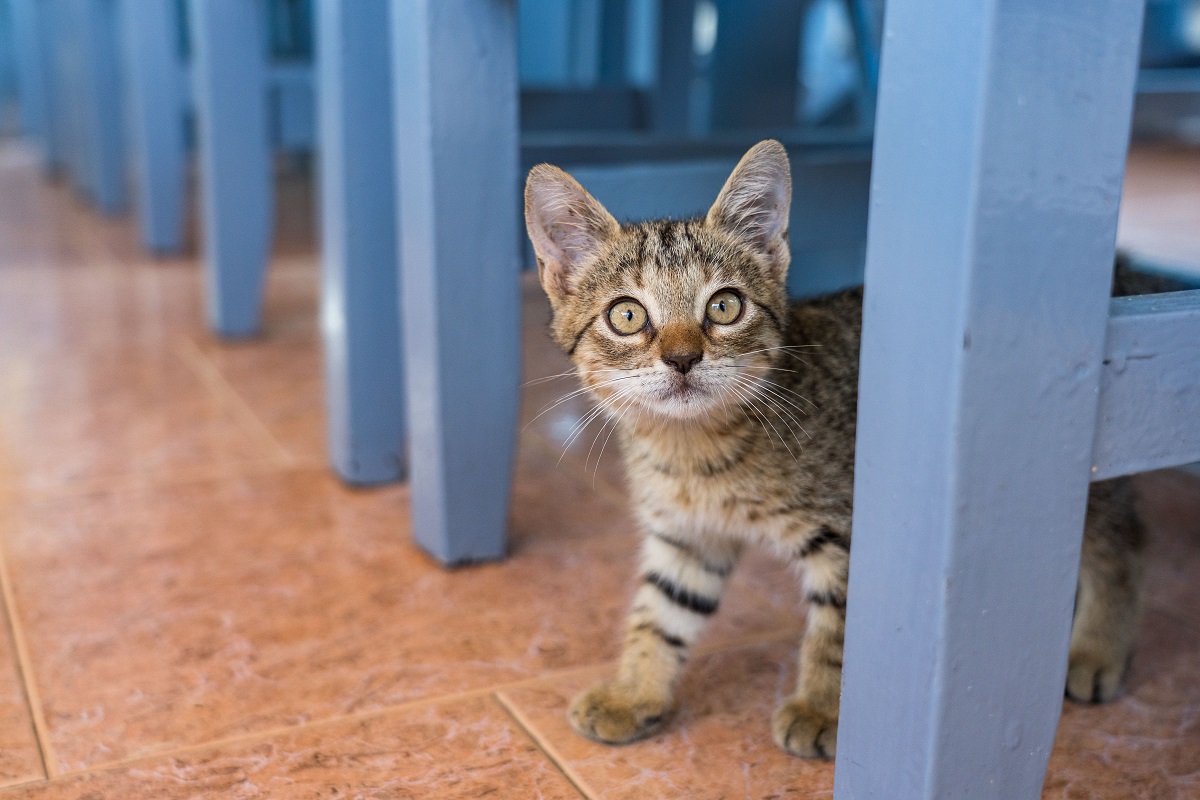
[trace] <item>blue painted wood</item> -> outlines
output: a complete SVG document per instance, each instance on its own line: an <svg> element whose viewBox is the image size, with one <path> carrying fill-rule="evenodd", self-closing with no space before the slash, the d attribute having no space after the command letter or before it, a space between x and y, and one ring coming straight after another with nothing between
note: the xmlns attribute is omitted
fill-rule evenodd
<svg viewBox="0 0 1200 800"><path fill-rule="evenodd" d="M283 152L298 153L310 152L317 148L318 126L314 86L315 82L314 67L311 62L287 62L271 65L268 74L268 106L270 126L269 138L274 148Z"/></svg>
<svg viewBox="0 0 1200 800"><path fill-rule="evenodd" d="M1200 67L1181 67L1177 68L1147 68L1140 71L1137 86L1138 92L1144 94L1162 94L1171 95L1200 93Z"/></svg>
<svg viewBox="0 0 1200 800"><path fill-rule="evenodd" d="M1094 480L1200 461L1200 290L1114 299L1111 304L1092 469Z"/></svg>
<svg viewBox="0 0 1200 800"><path fill-rule="evenodd" d="M26 136L44 142L49 128L49 87L47 83L47 65L39 28L42 4L37 0L12 0L11 8L22 131Z"/></svg>
<svg viewBox="0 0 1200 800"><path fill-rule="evenodd" d="M43 166L46 173L51 176L59 175L67 165L67 125L64 110L65 100L63 75L59 57L59 41L62 35L62 25L61 0L26 0L32 13L38 60L41 65L45 100L44 113L44 128L41 135Z"/></svg>
<svg viewBox="0 0 1200 800"><path fill-rule="evenodd" d="M22 127L19 99L19 77L17 37L11 0L0 2L0 111L5 115L0 121L0 131L5 135L19 133Z"/></svg>
<svg viewBox="0 0 1200 800"><path fill-rule="evenodd" d="M658 27L658 75L652 95L652 128L658 132L681 134L688 130L692 83L695 73L693 46L693 27L696 0L661 0Z"/></svg>
<svg viewBox="0 0 1200 800"><path fill-rule="evenodd" d="M55 123L61 130L63 162L67 175L78 192L88 196L92 190L91 180L94 176L89 160L90 148L86 147L85 116L83 112L83 49L79 44L82 37L84 0L49 0L52 7L51 25L54 52L57 112L61 118Z"/></svg>
<svg viewBox="0 0 1200 800"><path fill-rule="evenodd" d="M319 118L321 131L320 176L322 235L322 313L330 457L340 477L354 484L378 483L403 477L406 462L405 415L401 363L399 309L406 305L398 296L394 150L390 73L387 0L318 0L317 47Z"/></svg>
<svg viewBox="0 0 1200 800"><path fill-rule="evenodd" d="M880 0L846 0L852 24L855 30L855 37L862 75L866 90L865 96L869 99L872 110L878 85L879 68L880 41L882 34L884 1Z"/></svg>
<svg viewBox="0 0 1200 800"><path fill-rule="evenodd" d="M563 0L524 0L519 4L518 13L519 37L521 44L519 55L519 70L523 84L535 87L563 87L571 84L571 58L572 4Z"/></svg>
<svg viewBox="0 0 1200 800"><path fill-rule="evenodd" d="M1137 57L1141 5L1122 0L1054 4L1037 0L890 0L887 11L873 167L859 404L853 542L835 788L836 798L989 798L1023 800L1039 797L1062 702L1109 307L1108 295Z"/></svg>
<svg viewBox="0 0 1200 800"><path fill-rule="evenodd" d="M79 146L83 152L83 168L86 172L82 182L99 211L108 215L124 211L127 203L126 170L126 147L122 108L124 101L121 75L117 0L74 0L76 19L72 45L78 49L73 77L76 84Z"/></svg>
<svg viewBox="0 0 1200 800"><path fill-rule="evenodd" d="M722 130L789 126L794 124L801 31L806 3L793 0L760 0L752 4L737 0L715 0L718 11L718 29L711 76L712 96L712 130Z"/></svg>
<svg viewBox="0 0 1200 800"><path fill-rule="evenodd" d="M10 12L13 42L13 56L16 73L17 89L21 104L20 113L21 132L28 137L38 137L43 135L45 94L44 79L37 30L35 0L10 0Z"/></svg>
<svg viewBox="0 0 1200 800"><path fill-rule="evenodd" d="M390 0L401 260L400 290L409 417L413 528L417 543L446 564L503 556L514 446L520 364L518 254L518 182L516 25L514 4L489 0Z"/></svg>
<svg viewBox="0 0 1200 800"><path fill-rule="evenodd" d="M268 8L270 53L274 59L311 61L313 56L314 27L313 0L269 0Z"/></svg>
<svg viewBox="0 0 1200 800"><path fill-rule="evenodd" d="M91 0L58 0L58 12L55 25L61 28L57 41L59 66L61 72L63 107L66 124L66 147L68 175L77 193L90 201L94 198L96 173L92 160L94 150L89 144L88 115L86 105L88 79L86 75L86 50L83 44L87 22L87 3Z"/></svg>
<svg viewBox="0 0 1200 800"><path fill-rule="evenodd" d="M140 236L144 247L154 253L179 252L183 243L187 161L185 133L186 71L177 36L180 23L177 0L121 0L122 41L129 113L128 128L132 141L131 150Z"/></svg>
<svg viewBox="0 0 1200 800"><path fill-rule="evenodd" d="M624 4L625 0L525 0L519 4L520 78L527 85L535 87L582 87L594 85L601 76L602 46L605 14L614 3Z"/></svg>
<svg viewBox="0 0 1200 800"><path fill-rule="evenodd" d="M273 184L268 132L265 9L263 0L190 0L189 11L193 90L197 120L209 318L214 329L221 335L233 337L251 335L259 330L265 274L273 224Z"/></svg>
<svg viewBox="0 0 1200 800"><path fill-rule="evenodd" d="M572 11L569 33L570 37L569 52L569 83L579 87L594 85L600 79L604 5L618 0L570 0L569 4Z"/></svg>

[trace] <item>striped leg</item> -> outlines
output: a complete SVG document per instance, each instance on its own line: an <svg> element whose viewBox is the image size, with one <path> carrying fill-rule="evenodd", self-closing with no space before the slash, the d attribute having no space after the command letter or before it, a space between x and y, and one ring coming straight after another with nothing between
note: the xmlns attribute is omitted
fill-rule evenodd
<svg viewBox="0 0 1200 800"><path fill-rule="evenodd" d="M840 695L849 555L849 538L825 527L809 535L795 554L804 567L805 594L810 606L806 630L801 645L797 691L774 712L772 730L776 743L789 753L806 758L831 758L835 755Z"/></svg>
<svg viewBox="0 0 1200 800"><path fill-rule="evenodd" d="M718 606L721 591L736 562L742 545L733 541L693 541L657 533L646 538L643 551L643 583L635 594L616 681L595 687L576 698L567 714L574 729L585 737L611 744L628 743L653 733L662 726L673 705L674 689L691 647Z"/></svg>
<svg viewBox="0 0 1200 800"><path fill-rule="evenodd" d="M1132 655L1137 619L1140 611L1145 539L1143 527L1134 509L1133 489L1127 479L1092 484L1085 526L1075 614L1071 631L1066 694L1075 702L1107 702L1116 696Z"/></svg>

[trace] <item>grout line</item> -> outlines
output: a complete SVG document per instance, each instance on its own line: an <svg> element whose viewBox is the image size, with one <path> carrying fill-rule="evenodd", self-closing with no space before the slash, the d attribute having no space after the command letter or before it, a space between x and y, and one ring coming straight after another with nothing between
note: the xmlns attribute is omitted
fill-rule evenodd
<svg viewBox="0 0 1200 800"><path fill-rule="evenodd" d="M56 765L47 780L14 784L0 788L0 795L22 787L47 783L60 783L68 779L94 773L113 772L132 765L202 753L215 749L261 741L275 737L315 731L338 724L359 722L396 715L401 715L417 709L487 697L499 700L500 693L583 674L616 664L616 660L606 660L546 672L496 685L408 701L385 707L334 716L298 724L280 726L177 747L147 752L89 766L83 769L62 771ZM700 656L715 654L798 636L799 630L790 626L716 643L702 644L695 648L695 655ZM7 569L0 549L0 577L7 589ZM579 789L577 782L567 774L568 780ZM14 608L10 600L10 615Z"/></svg>
<svg viewBox="0 0 1200 800"><path fill-rule="evenodd" d="M217 398L229 402L243 422L250 425L268 444L276 449L283 462L290 465L295 461L294 457L275 436L242 396L228 381L217 365L203 353L190 336L180 334L175 351L193 372Z"/></svg>
<svg viewBox="0 0 1200 800"><path fill-rule="evenodd" d="M0 542L0 591L5 607L5 620L14 651L17 670L29 711L41 766L47 779L53 778L58 772L58 766L52 751L47 724L44 715L39 691L36 684L26 641L18 619L18 612L8 566L7 552L4 544Z"/></svg>
<svg viewBox="0 0 1200 800"><path fill-rule="evenodd" d="M78 770L58 771L47 781L31 782L37 784L56 783L94 773L113 772L129 766L206 752L210 750L260 741L274 737L315 731L338 724L359 722L401 714L430 706L447 704L488 697L496 692L520 688L545 680L552 680L596 669L599 664L590 664L553 671L493 686L408 701L385 707L329 717L298 724L281 726L259 731L254 731L188 745L147 752L89 766ZM29 787L30 782L0 787L0 795L21 787Z"/></svg>
<svg viewBox="0 0 1200 800"><path fill-rule="evenodd" d="M592 799L593 795L587 791L581 777L557 755L553 748L538 735L529 721L498 692L494 692L492 696L496 703L504 710L514 723L533 743L544 756L552 763L579 794L588 800Z"/></svg>
<svg viewBox="0 0 1200 800"><path fill-rule="evenodd" d="M237 462L231 466L216 464L191 470L172 469L156 472L123 472L108 476L99 476L77 480L36 483L22 487L0 486L0 498L23 497L36 501L67 500L102 493L119 493L137 491L143 489L163 489L242 478L310 472L328 472L323 464L301 459L289 464L280 464L277 458L269 456L261 460Z"/></svg>
<svg viewBox="0 0 1200 800"><path fill-rule="evenodd" d="M81 770L60 771L49 749L49 739L25 644L15 619L16 608L3 549L0 545L0 580L9 617L8 622L14 641L40 750L48 780L15 784L0 788L0 795L21 787L50 782L56 783L85 774L115 771L131 765L200 753L225 747L318 730L331 726L403 714L415 709L491 696L512 714L517 714L516 722L541 746L540 742L514 710L508 708L499 693L613 666L616 662L608 660L549 671L505 683L462 692L426 697L381 708L334 716L299 724L281 726L178 747L148 752L90 766ZM697 656L719 653L798 636L799 630L794 626L787 626L720 642L701 644L694 649ZM547 751L547 756L560 768L576 789L582 792L579 782Z"/></svg>

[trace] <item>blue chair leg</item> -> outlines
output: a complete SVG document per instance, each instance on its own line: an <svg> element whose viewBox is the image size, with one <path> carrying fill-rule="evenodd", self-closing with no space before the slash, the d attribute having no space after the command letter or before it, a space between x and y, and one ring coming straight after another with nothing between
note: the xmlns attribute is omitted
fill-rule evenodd
<svg viewBox="0 0 1200 800"><path fill-rule="evenodd" d="M366 484L395 480L403 476L405 461L404 400L401 367L396 227L394 152L387 0L319 0L316 10L316 81L321 149L322 307L330 454L334 469L349 483Z"/></svg>
<svg viewBox="0 0 1200 800"><path fill-rule="evenodd" d="M92 173L88 159L89 154L83 129L81 59L82 0L49 0L45 7L49 13L48 26L51 39L55 105L55 127L61 148L61 164L75 189L84 194L90 194Z"/></svg>
<svg viewBox="0 0 1200 800"><path fill-rule="evenodd" d="M58 176L67 166L63 85L62 74L59 67L58 50L61 16L60 3L56 0L26 0L35 38L36 58L42 72L44 127L41 134L43 169L48 176Z"/></svg>
<svg viewBox="0 0 1200 800"><path fill-rule="evenodd" d="M77 33L79 108L82 140L89 176L86 182L91 198L102 213L111 214L124 210L127 198L124 130L116 0L74 0L80 4Z"/></svg>
<svg viewBox="0 0 1200 800"><path fill-rule="evenodd" d="M44 142L48 128L48 88L46 84L46 62L39 31L40 3L35 0L14 0L11 5L12 23L20 104L22 133L29 138Z"/></svg>
<svg viewBox="0 0 1200 800"><path fill-rule="evenodd" d="M143 246L153 253L179 252L183 242L186 181L186 162L184 120L185 106L185 70L179 46L178 8L175 0L121 0L123 63L126 79L133 168L137 200L138 223Z"/></svg>
<svg viewBox="0 0 1200 800"><path fill-rule="evenodd" d="M218 334L231 337L252 335L260 329L265 274L273 225L273 177L270 145L268 140L266 16L265 0L191 0L189 7L193 88L197 118L204 238L210 323Z"/></svg>
<svg viewBox="0 0 1200 800"><path fill-rule="evenodd" d="M858 425L854 520L835 797L971 798L1039 798L1061 708L1094 436L1116 228L1137 62L1141 4L1117 0L1047 4L1036 0L895 0L888 5L872 179Z"/></svg>
<svg viewBox="0 0 1200 800"><path fill-rule="evenodd" d="M516 28L514 3L485 0L390 0L401 273L400 289L409 419L413 530L419 544L446 564L503 556L514 447L520 365L518 249L518 156Z"/></svg>
<svg viewBox="0 0 1200 800"><path fill-rule="evenodd" d="M656 132L679 135L688 131L691 86L694 73L693 28L696 0L659 0L658 41L658 69L657 82L652 92L651 125Z"/></svg>

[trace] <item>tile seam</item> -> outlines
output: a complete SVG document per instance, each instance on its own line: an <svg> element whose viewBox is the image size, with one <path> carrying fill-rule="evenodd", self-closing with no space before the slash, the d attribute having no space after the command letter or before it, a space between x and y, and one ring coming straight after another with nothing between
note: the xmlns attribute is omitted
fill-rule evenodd
<svg viewBox="0 0 1200 800"><path fill-rule="evenodd" d="M277 458L270 456L261 459L236 462L234 471L219 466L180 474L174 470L146 473L129 472L105 477L90 478L76 481L38 483L21 487L0 487L0 497L23 496L37 501L77 498L101 493L134 491L140 488L163 489L239 478L321 471L324 465L304 461L282 465Z"/></svg>
<svg viewBox="0 0 1200 800"><path fill-rule="evenodd" d="M531 724L519 711L516 707L506 700L502 691L497 691L492 694L492 698L496 702L518 728L573 787L579 795L587 800L595 800L595 794L588 791L586 785L578 774L565 763L564 759L536 731Z"/></svg>
<svg viewBox="0 0 1200 800"><path fill-rule="evenodd" d="M569 668L493 686L488 686L461 692L422 698L380 708L328 717L293 725L287 725L179 746L146 752L120 759L94 764L82 769L58 771L47 780L35 781L32 784L62 783L66 780L94 773L112 772L140 764L195 754L216 749L270 739L274 737L319 730L326 727L392 716L427 707L489 697L500 691L519 688L541 681L562 677L595 669L608 661ZM0 787L0 795L31 784L22 783Z"/></svg>
<svg viewBox="0 0 1200 800"><path fill-rule="evenodd" d="M10 575L6 542L0 542L0 594L5 606L5 621L14 652L15 664L29 712L40 763L46 779L53 778L59 770L51 745L47 723L44 716L40 694L36 683L23 629L20 623L18 609Z"/></svg>
<svg viewBox="0 0 1200 800"><path fill-rule="evenodd" d="M218 399L226 402L243 424L247 424L257 433L260 438L277 452L277 457L286 465L292 465L296 460L292 453L279 441L242 395L228 380L220 369L198 346L191 336L182 334L177 337L177 343L174 350L178 356L209 391Z"/></svg>

